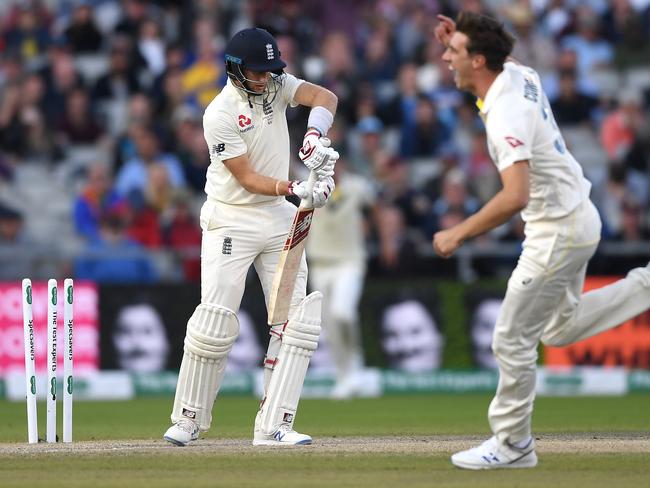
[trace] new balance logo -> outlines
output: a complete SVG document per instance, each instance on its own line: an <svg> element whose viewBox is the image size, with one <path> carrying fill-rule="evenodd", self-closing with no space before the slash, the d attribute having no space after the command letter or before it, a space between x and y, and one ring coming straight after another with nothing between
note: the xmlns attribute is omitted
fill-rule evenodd
<svg viewBox="0 0 650 488"><path fill-rule="evenodd" d="M212 145L212 153L214 154L218 154L224 151L225 149L225 144L223 143L218 143L220 144L216 144Z"/></svg>
<svg viewBox="0 0 650 488"><path fill-rule="evenodd" d="M193 411L183 408L182 412L182 416L192 419L196 419L197 412Z"/></svg>
<svg viewBox="0 0 650 488"><path fill-rule="evenodd" d="M274 55L273 46L269 43L270 44L266 44L267 61L268 60L273 60L275 56Z"/></svg>
<svg viewBox="0 0 650 488"><path fill-rule="evenodd" d="M279 441L280 443L285 435L285 434L282 430L278 430L274 435L275 440Z"/></svg>
<svg viewBox="0 0 650 488"><path fill-rule="evenodd" d="M232 238L230 237L224 237L222 248L222 254L227 255L231 255L232 253Z"/></svg>
<svg viewBox="0 0 650 488"><path fill-rule="evenodd" d="M482 457L488 464L494 462L500 462L499 460L494 454L490 453L489 456L482 456Z"/></svg>
<svg viewBox="0 0 650 488"><path fill-rule="evenodd" d="M300 233L304 232L309 229L312 219L312 214L308 214L301 222L299 222L296 228L296 233Z"/></svg>
<svg viewBox="0 0 650 488"><path fill-rule="evenodd" d="M293 421L294 416L292 413L286 412L285 412L283 416L283 422L290 423Z"/></svg>

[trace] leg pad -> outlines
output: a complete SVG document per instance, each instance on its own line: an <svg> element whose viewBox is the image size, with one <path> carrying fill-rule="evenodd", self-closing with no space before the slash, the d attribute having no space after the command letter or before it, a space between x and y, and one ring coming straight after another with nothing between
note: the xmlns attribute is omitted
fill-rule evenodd
<svg viewBox="0 0 650 488"><path fill-rule="evenodd" d="M182 419L191 419L198 423L201 430L207 430L211 422L211 410L223 378L228 354L239 333L239 325L237 317L232 311L217 305L207 304L200 304L189 320L184 345L184 354L180 370L171 420L175 423Z"/></svg>
<svg viewBox="0 0 650 488"><path fill-rule="evenodd" d="M310 359L317 346L320 333L322 294L318 291L306 296L290 316L284 329L280 348L271 377L266 396L262 403L258 414L256 428L267 434L273 434L282 423L292 428L299 400Z"/></svg>

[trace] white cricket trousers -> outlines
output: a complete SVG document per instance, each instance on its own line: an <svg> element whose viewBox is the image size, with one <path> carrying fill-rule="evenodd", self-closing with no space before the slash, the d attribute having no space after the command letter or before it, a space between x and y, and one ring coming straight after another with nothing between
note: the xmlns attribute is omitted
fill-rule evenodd
<svg viewBox="0 0 650 488"><path fill-rule="evenodd" d="M236 313L239 309L244 291L248 270L253 263L260 280L266 303L280 253L283 248L288 232L296 212L296 207L284 199L278 203L251 205L231 205L208 199L201 208L200 221L202 229L201 268L201 302L218 305L229 309ZM292 299L292 306L297 306L306 295L307 267L305 256L303 255Z"/></svg>
<svg viewBox="0 0 650 488"><path fill-rule="evenodd" d="M337 373L337 379L341 380L350 374L363 367L363 356L358 319L358 307L363 288L365 272L365 263L343 262L325 263L318 261L310 262L309 271L309 278L313 289L321 291L324 295L323 304L323 335L329 347L329 351Z"/></svg>
<svg viewBox="0 0 650 488"><path fill-rule="evenodd" d="M201 304L216 305L236 313L239 309L244 291L248 272L252 263L260 279L266 302L279 256L296 211L296 207L284 200L267 204L239 206L226 204L208 199L202 206L200 220L202 231L201 272ZM225 364L225 360L205 362L191 357L186 350L181 365L172 421L177 422L181 417L181 405L184 401L200 410L199 425L203 431L210 427L212 407L219 389ZM305 297L307 277L306 261L303 255L292 298L292 305L296 305ZM268 343L275 349L279 349L280 339ZM211 329L213 333L223 335L224 331ZM195 324L200 331L204 324Z"/></svg>
<svg viewBox="0 0 650 488"><path fill-rule="evenodd" d="M603 288L582 294L587 265L598 245L602 224L597 211L588 199L571 214L561 219L526 224L522 255L508 282L506 295L495 327L492 346L500 374L496 394L490 405L488 415L492 430L500 442L516 443L531 436L531 421L535 389L537 350L540 339L547 345L564 346L607 330L637 315L650 307L650 268L637 268L628 273L627 277Z"/></svg>

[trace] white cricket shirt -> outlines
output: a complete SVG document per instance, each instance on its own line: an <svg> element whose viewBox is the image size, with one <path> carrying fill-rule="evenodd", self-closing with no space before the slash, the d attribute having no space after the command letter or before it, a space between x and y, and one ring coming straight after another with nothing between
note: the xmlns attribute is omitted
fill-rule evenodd
<svg viewBox="0 0 650 488"><path fill-rule="evenodd" d="M307 255L312 262L336 263L353 261L363 265L366 259L366 252L363 213L363 208L369 206L375 199L375 192L372 186L363 178L357 175L345 172L341 177L337 184L333 193L325 206L315 210L307 243Z"/></svg>
<svg viewBox="0 0 650 488"><path fill-rule="evenodd" d="M278 201L281 197L253 194L244 189L222 162L247 153L251 167L259 174L278 179L287 180L289 171L290 151L289 135L285 113L288 105L295 106L293 98L298 87L303 81L290 74L285 74L276 97L267 108L255 103L249 104L248 97L233 85L230 79L217 97L206 108L203 118L204 136L210 152L211 163L208 168L205 190L209 198L232 205L253 204Z"/></svg>
<svg viewBox="0 0 650 488"><path fill-rule="evenodd" d="M523 220L527 222L560 218L569 214L588 197L591 185L584 177L581 167L567 149L550 108L548 100L542 89L539 75L531 68L508 62L490 87L484 100L478 103L486 128L489 153L499 171L503 171L517 161L528 160L530 169L530 196L528 205L521 213Z"/></svg>

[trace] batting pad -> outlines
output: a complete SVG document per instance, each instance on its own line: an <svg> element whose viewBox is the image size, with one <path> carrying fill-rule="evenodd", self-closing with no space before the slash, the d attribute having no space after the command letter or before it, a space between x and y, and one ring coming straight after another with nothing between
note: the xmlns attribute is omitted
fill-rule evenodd
<svg viewBox="0 0 650 488"><path fill-rule="evenodd" d="M262 403L259 414L259 428L266 434L273 434L280 424L286 424L292 427L310 358L317 347L320 333L322 294L318 292L313 292L302 300L290 316L283 333L280 349L271 377L266 396Z"/></svg>
<svg viewBox="0 0 650 488"><path fill-rule="evenodd" d="M208 430L211 422L211 410L222 381L228 355L239 333L239 325L237 317L232 311L216 305L200 304L189 319L184 344L184 354L180 369L171 419L173 423L188 418L197 422L201 430Z"/></svg>

